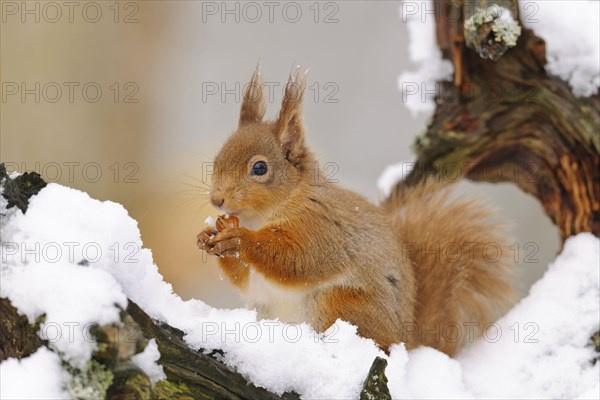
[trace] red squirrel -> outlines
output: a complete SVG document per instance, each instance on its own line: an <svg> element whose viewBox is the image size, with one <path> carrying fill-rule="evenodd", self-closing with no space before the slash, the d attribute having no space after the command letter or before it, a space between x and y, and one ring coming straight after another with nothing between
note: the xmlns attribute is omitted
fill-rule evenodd
<svg viewBox="0 0 600 400"><path fill-rule="evenodd" d="M502 227L491 221L492 211L477 199L457 199L452 196L453 186L431 179L410 188L397 187L379 206L327 180L306 144L302 113L302 100L307 78L299 69L290 75L279 115L275 121L264 121L266 98L258 66L245 90L238 126L215 158L210 194L212 205L233 217L220 219L218 228L208 227L198 235L198 247L219 258L220 266L228 278L242 293L249 307L257 309L260 317L278 319L284 322L308 322L316 331L324 331L339 318L354 324L361 336L373 339L386 352L391 344L404 342L408 349L425 344L451 355L502 312L512 298L511 268L507 260L507 243ZM490 245L497 251L487 255Z"/></svg>

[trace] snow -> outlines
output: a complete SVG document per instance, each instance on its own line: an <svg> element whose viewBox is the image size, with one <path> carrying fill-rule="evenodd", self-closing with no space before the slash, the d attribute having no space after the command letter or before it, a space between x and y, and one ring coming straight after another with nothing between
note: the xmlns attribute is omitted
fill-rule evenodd
<svg viewBox="0 0 600 400"><path fill-rule="evenodd" d="M59 356L43 346L34 353L28 357L21 360L10 358L4 361L0 365L0 399L12 400L65 399L69 398L69 396L64 388L68 379L68 374L62 370Z"/></svg>
<svg viewBox="0 0 600 400"><path fill-rule="evenodd" d="M150 339L143 352L133 355L132 360L149 378L152 385L166 378L166 374L165 374L162 366L156 363L160 358L160 353L155 339Z"/></svg>
<svg viewBox="0 0 600 400"><path fill-rule="evenodd" d="M421 348L407 352L402 345L395 345L388 357L370 340L357 336L355 326L338 320L326 333L318 334L305 324L291 325L269 320L257 320L256 311L243 309L228 310L216 309L198 300L183 301L163 279L153 261L150 250L144 249L137 224L119 204L91 199L87 194L51 183L31 200L27 215L15 211L2 225L2 296L8 297L18 310L32 321L45 314L45 322L64 327L62 337L51 342L51 350L42 349L20 363L10 359L1 364L3 383L5 374L25 368L54 371L19 389L28 392L10 394L19 397L35 397L30 391L53 387L47 393L53 394L64 385L64 374L57 370L59 358L78 366L88 361L94 345L85 341L85 331L74 330L74 340L68 340L68 327L75 323L83 327L89 322L110 323L118 318L118 309L125 306L126 297L134 301L153 318L163 321L185 332L184 340L194 349L222 349L222 362L234 368L255 384L278 394L294 390L304 399L323 398L357 399L374 357L387 357L389 386L394 398L466 398L589 397L597 389L600 363L594 366L590 361L595 355L588 339L600 324L599 240L588 233L567 240L562 253L543 278L519 304L495 325L489 334L453 359L433 349ZM155 342L151 340L144 352L133 358L155 383L165 375L156 363L160 356ZM46 251L51 243L59 244L60 255ZM519 323L515 340L515 323Z"/></svg>
<svg viewBox="0 0 600 400"><path fill-rule="evenodd" d="M599 362L592 368L590 361L590 347L586 348L592 335L600 328L600 240L589 233L583 233L566 241L563 251L542 278L530 289L530 294L497 323L503 336L496 343L481 341L463 352L459 358L463 368L465 381L476 397L495 395L507 398L574 398L597 385L600 378ZM484 361L487 368L480 368Z"/></svg>
<svg viewBox="0 0 600 400"><path fill-rule="evenodd" d="M600 397L600 382L598 382L595 387L590 390L577 398L577 400L590 400L599 399Z"/></svg>
<svg viewBox="0 0 600 400"><path fill-rule="evenodd" d="M27 214L16 213L2 233L2 284L0 288L0 296L9 298L15 307L32 322L45 313L45 319L41 329L42 337L49 340L52 346L64 354L64 359L81 369L90 358L95 346L87 331L92 323L107 324L119 321L119 307L126 307L127 299L114 277L106 271L96 267L84 267L76 264L84 259L95 259L99 256L98 264L103 264L102 257L109 257L106 252L103 256L96 232L104 232L107 240L118 225L106 219L107 215L96 213L97 218L91 218L95 213L78 206L82 198L89 201L91 206L103 204L78 191L51 183L40 195L32 198ZM104 208L114 209L123 208L114 203L105 203ZM61 203L45 200L49 198L61 199ZM96 224L87 224L92 219Z"/></svg>
<svg viewBox="0 0 600 400"><path fill-rule="evenodd" d="M408 162L404 161L396 164L391 165L387 166L381 174L377 181L377 186L382 194L386 197L390 195L393 188L397 183L404 180L412 170L414 166L415 162L414 161Z"/></svg>
<svg viewBox="0 0 600 400"><path fill-rule="evenodd" d="M525 26L534 30L536 34L545 40L548 63L545 68L551 73L558 76L569 83L575 96L590 96L598 92L600 85L600 2L596 0L561 1L528 1L519 1L521 17Z"/></svg>
<svg viewBox="0 0 600 400"><path fill-rule="evenodd" d="M214 338L214 343L226 351L225 362L234 366L254 383L278 394L292 390L303 395L303 398L357 398L367 373L375 357L384 355L372 341L356 336L356 327L342 321L337 321L334 327L322 335L317 334L305 324L290 325L268 320L257 323L253 312L248 318L237 324L233 321L222 321L217 326L219 333ZM197 333L186 336L186 341L193 346L202 346L202 336ZM229 332L227 341L220 340Z"/></svg>
<svg viewBox="0 0 600 400"><path fill-rule="evenodd" d="M407 353L403 346L395 345L391 352L386 375L390 380L389 385L390 392L394 398L411 399L416 398L425 399L429 398L444 399L468 399L472 397L461 380L461 368L458 362L444 354L431 348L424 347L415 349Z"/></svg>
<svg viewBox="0 0 600 400"><path fill-rule="evenodd" d="M204 223L208 226L215 228L216 228L216 219L211 216L209 216L205 219Z"/></svg>
<svg viewBox="0 0 600 400"><path fill-rule="evenodd" d="M434 100L438 81L452 79L453 67L449 60L444 60L438 47L435 32L435 16L432 11L433 7L432 1L428 0L416 2L408 0L401 2L400 13L402 22L406 22L409 36L409 43L408 48L410 61L417 65L416 70L403 72L398 79L398 85L402 95L402 100L414 118L420 113L432 113L435 107Z"/></svg>
<svg viewBox="0 0 600 400"><path fill-rule="evenodd" d="M49 340L53 347L64 354L64 358L80 369L89 360L95 346L87 330L94 322L103 325L119 321L119 310L117 306L126 307L126 298L113 277L107 272L97 269L86 270L80 266L64 263L56 263L50 268L43 265L35 264L20 268L9 269L2 277L1 296L9 298L14 306L32 322L45 313L45 319L40 330L42 338Z"/></svg>

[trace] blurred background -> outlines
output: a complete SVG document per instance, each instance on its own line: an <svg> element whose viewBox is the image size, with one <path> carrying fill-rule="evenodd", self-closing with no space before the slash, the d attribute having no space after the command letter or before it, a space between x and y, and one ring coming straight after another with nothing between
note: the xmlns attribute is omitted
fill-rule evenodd
<svg viewBox="0 0 600 400"><path fill-rule="evenodd" d="M309 143L323 163L335 165L334 177L342 184L378 202L382 197L375 182L387 165L414 159L410 147L415 137L425 129L428 115L412 116L405 107L396 81L400 72L415 67L408 61L408 33L400 18L398 1L278 2L125 1L21 2L3 0L0 36L0 79L3 85L0 118L0 158L11 171L38 171L45 179L88 192L92 197L122 203L139 223L144 246L151 249L160 271L181 297L200 299L216 307L236 307L242 304L234 289L221 275L217 264L197 249L195 235L204 228L205 217L217 214L204 197L207 166L237 123L243 87L260 59L269 97L268 118L276 116L291 66L300 64L311 69L304 110ZM544 271L559 249L558 234L535 200L510 185L466 184L462 189L470 193L485 193L501 211L501 218L512 226L522 294Z"/></svg>

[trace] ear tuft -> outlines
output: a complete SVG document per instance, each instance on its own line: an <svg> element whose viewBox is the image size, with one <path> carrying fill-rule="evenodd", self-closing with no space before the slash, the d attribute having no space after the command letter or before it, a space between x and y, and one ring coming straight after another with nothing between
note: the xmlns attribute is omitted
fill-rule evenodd
<svg viewBox="0 0 600 400"><path fill-rule="evenodd" d="M258 63L255 71L250 82L245 87L243 99L240 114L239 125L240 127L249 123L262 121L266 111L267 103L264 94L264 86L260 71L260 64Z"/></svg>
<svg viewBox="0 0 600 400"><path fill-rule="evenodd" d="M302 119L302 109L303 97L307 80L308 70L302 71L298 65L291 73L286 86L283 100L276 126L276 136L284 150L287 158L291 163L296 165L301 162L306 152L304 145L304 127Z"/></svg>

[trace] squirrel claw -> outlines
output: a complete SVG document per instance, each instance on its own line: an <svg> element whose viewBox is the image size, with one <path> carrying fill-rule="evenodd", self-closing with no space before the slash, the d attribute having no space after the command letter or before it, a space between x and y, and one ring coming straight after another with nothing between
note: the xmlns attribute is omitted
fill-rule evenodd
<svg viewBox="0 0 600 400"><path fill-rule="evenodd" d="M231 228L222 231L208 241L207 244L210 248L206 251L211 255L228 256L232 256L239 257L243 243L242 237L246 231L241 228Z"/></svg>
<svg viewBox="0 0 600 400"><path fill-rule="evenodd" d="M207 227L201 232L197 235L197 245L199 249L207 251L213 247L213 246L210 242L210 240L219 232L212 227Z"/></svg>

